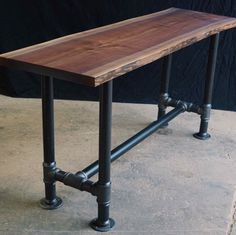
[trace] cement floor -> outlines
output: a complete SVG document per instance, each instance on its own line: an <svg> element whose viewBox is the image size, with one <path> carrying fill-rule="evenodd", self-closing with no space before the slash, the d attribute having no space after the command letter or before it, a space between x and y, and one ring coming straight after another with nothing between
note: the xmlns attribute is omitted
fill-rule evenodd
<svg viewBox="0 0 236 235"><path fill-rule="evenodd" d="M236 195L235 191L236 177L236 130L235 125L236 113L219 111L213 111L210 126L211 139L206 141L195 140L191 135L199 129L199 117L194 114L185 113L176 118L167 129L157 132L114 163L112 167L112 193L111 216L117 221L113 231L106 233L118 235L124 234L171 235L229 235L236 234L235 219ZM0 162L0 235L18 235L22 234L31 235L55 235L76 234L85 235L100 234L88 228L88 222L96 216L96 199L85 192L81 192L58 183L58 195L64 199L64 207L54 211L47 211L39 208L38 201L43 195L42 171L41 106L41 101L30 99L16 99L0 96L0 147L1 151ZM94 102L60 101L55 101L56 151L58 167L66 171L77 172L96 159L98 154L98 103ZM113 104L113 143L114 147L144 127L155 119L157 111L156 105Z"/></svg>

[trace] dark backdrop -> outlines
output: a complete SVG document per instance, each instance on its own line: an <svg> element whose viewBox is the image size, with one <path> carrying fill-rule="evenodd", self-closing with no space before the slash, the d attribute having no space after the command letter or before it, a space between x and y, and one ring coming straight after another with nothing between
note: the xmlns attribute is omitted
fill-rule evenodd
<svg viewBox="0 0 236 235"><path fill-rule="evenodd" d="M171 7L177 7L202 11L231 16L236 16L236 0L140 0L101 0L97 1L93 0L40 0L36 1L24 0L0 1L0 53L9 51L88 29L101 26L134 17L150 13ZM191 46L178 52L174 55L174 61L171 85L171 93L173 97L197 102L201 101L203 93L203 89L208 43L208 39L193 46ZM226 33L222 33L216 77L213 107L219 109L236 110L236 59L235 55L236 51L236 30L231 30ZM150 103L157 103L160 82L161 64L160 60L128 74L119 79L115 79L114 84L114 101L125 102ZM20 97L40 97L40 80L38 76L31 74L17 71L13 71L1 68L0 87L0 93L11 96ZM89 88L67 82L56 80L55 97L61 99L82 99L97 100L98 89Z"/></svg>

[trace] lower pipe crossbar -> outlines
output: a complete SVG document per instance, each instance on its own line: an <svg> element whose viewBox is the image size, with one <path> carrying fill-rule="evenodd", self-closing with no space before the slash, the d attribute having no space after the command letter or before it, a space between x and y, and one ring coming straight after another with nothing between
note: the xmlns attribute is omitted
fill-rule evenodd
<svg viewBox="0 0 236 235"><path fill-rule="evenodd" d="M117 159L132 148L141 142L146 138L162 127L164 125L170 121L183 112L187 110L187 106L186 106L181 103L171 111L162 117L157 121L155 121L132 137L111 151L111 162L115 161ZM100 162L96 161L81 171L87 176L88 179L95 175L98 172L99 168L99 163Z"/></svg>
<svg viewBox="0 0 236 235"><path fill-rule="evenodd" d="M100 185L89 180L89 179L98 172L99 168L99 163L100 162L96 161L90 165L83 170L78 172L74 174L69 172L66 172L54 167L47 170L47 174L45 176L46 179L52 181L59 181L63 183L68 186L75 188L82 191L86 191L90 193L95 196L98 196L100 191ZM117 159L121 156L153 133L160 128L166 123L173 119L181 113L187 110L185 105L180 105L174 109L158 120L152 123L148 126L126 141L111 151L111 163Z"/></svg>

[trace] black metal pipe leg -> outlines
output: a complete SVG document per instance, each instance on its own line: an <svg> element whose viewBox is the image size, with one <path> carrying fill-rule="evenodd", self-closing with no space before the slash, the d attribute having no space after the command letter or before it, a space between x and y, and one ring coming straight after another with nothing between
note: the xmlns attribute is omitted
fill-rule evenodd
<svg viewBox="0 0 236 235"><path fill-rule="evenodd" d="M205 85L204 99L202 108L201 121L200 128L199 132L194 134L194 137L198 139L205 140L210 138L210 134L208 132L208 125L210 118L211 107L213 90L214 85L214 81L216 66L218 49L219 41L219 32L218 34L211 36L210 46L209 53L208 64L207 69L207 73Z"/></svg>
<svg viewBox="0 0 236 235"><path fill-rule="evenodd" d="M59 208L62 204L62 200L56 196L56 183L52 176L50 178L50 173L56 166L54 148L54 118L53 95L53 78L49 77L42 77L42 103L43 135L44 158L43 167L44 174L45 192L45 198L40 200L40 206L45 209L54 209Z"/></svg>
<svg viewBox="0 0 236 235"><path fill-rule="evenodd" d="M111 190L110 174L111 156L111 138L112 116L112 80L100 86L100 106L99 129L99 177L98 181L94 187L97 187L98 217L91 222L90 224L93 229L103 232L108 231L113 227L115 223L114 220L109 217L110 198Z"/></svg>
<svg viewBox="0 0 236 235"><path fill-rule="evenodd" d="M163 116L166 114L166 104L165 100L168 99L169 95L168 93L169 91L169 84L171 75L172 61L172 54L169 55L165 57L164 58L162 72L161 87L160 91L160 95L158 105L158 120ZM163 127L164 127L168 126L168 122L167 124L163 125Z"/></svg>

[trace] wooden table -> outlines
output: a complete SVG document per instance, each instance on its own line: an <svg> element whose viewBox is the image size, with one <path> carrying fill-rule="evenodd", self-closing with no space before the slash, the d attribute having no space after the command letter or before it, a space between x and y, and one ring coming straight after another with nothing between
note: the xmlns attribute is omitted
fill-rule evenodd
<svg viewBox="0 0 236 235"><path fill-rule="evenodd" d="M174 8L170 9L91 30L63 37L43 43L0 55L0 65L35 73L42 75L43 130L44 160L43 166L44 170L45 196L40 203L44 209L54 209L62 206L62 200L56 196L56 181L62 182L66 185L88 192L97 197L98 207L98 216L90 224L93 229L100 231L109 231L114 225L114 220L110 218L109 213L111 187L110 174L110 163L124 154L158 129L162 128L178 115L186 111L198 113L201 117L200 131L193 136L204 140L210 137L207 131L211 108L213 86L220 32L231 28L236 27L236 19L227 17L193 11ZM53 78L66 80L92 87L100 86L99 159L84 169L74 174L63 171L56 167L54 148L54 121L53 98ZM158 115L158 119L116 148L111 151L112 101L112 80L122 75L163 57L163 64L164 70L161 80L161 86ZM172 53L210 36L210 45L205 87L204 102L200 105L173 99L169 96L168 92L172 60ZM88 180L99 171L99 178L97 182ZM169 105L174 109L166 114L166 109Z"/></svg>

